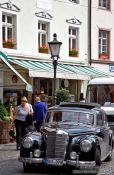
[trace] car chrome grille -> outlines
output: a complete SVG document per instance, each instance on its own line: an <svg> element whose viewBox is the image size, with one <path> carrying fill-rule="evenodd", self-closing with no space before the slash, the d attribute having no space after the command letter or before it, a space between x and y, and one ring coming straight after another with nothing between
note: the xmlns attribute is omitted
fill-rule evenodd
<svg viewBox="0 0 114 175"><path fill-rule="evenodd" d="M46 154L47 158L53 158L64 159L66 150L66 147L67 135L61 134L56 134L56 132L50 132L49 134L48 132L47 145Z"/></svg>

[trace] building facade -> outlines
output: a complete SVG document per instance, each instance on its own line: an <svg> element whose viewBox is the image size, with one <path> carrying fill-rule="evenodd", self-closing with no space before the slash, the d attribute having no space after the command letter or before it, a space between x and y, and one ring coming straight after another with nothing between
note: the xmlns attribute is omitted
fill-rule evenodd
<svg viewBox="0 0 114 175"><path fill-rule="evenodd" d="M96 1L92 0L91 13L91 35L92 40L91 41L91 49L92 57L91 55L92 61L92 66L93 66L99 69L102 67L103 70L109 73L113 76L114 76L114 51L113 47L114 39L114 25L113 21L114 15L114 1L112 0L100 0Z"/></svg>
<svg viewBox="0 0 114 175"><path fill-rule="evenodd" d="M62 42L62 46L60 52L60 59L58 60L57 75L57 85L56 89L63 88L68 88L73 98L72 100L79 101L81 91L85 94L87 81L92 78L98 76L103 76L103 74L88 65L88 0L63 0L59 1L51 0L34 0L30 1L24 0L23 1L17 0L1 0L0 3L0 48L1 52L0 75L0 97L5 104L10 102L16 105L20 102L20 97L23 95L27 95L31 103L32 94L41 94L48 102L50 104L52 100L53 88L53 67L51 58L48 46L48 41L51 41L53 38L53 33L57 33L58 38L57 39ZM27 92L26 85L32 84L32 92Z"/></svg>

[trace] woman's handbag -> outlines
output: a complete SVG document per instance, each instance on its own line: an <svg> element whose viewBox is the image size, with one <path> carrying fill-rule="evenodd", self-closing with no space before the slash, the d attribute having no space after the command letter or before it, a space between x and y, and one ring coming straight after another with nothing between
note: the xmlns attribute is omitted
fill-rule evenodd
<svg viewBox="0 0 114 175"><path fill-rule="evenodd" d="M33 119L32 115L30 115L28 114L26 118L26 125L27 127L32 125Z"/></svg>
<svg viewBox="0 0 114 175"><path fill-rule="evenodd" d="M26 118L26 127L31 126L32 126L33 122L33 118L32 114L28 114ZM31 110L31 106L29 104L30 108L30 112L33 112Z"/></svg>

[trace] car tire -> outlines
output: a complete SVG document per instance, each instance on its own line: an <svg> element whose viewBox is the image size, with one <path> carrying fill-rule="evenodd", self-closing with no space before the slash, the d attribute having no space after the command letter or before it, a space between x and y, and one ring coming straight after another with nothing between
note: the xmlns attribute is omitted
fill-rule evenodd
<svg viewBox="0 0 114 175"><path fill-rule="evenodd" d="M69 167L69 168L70 169L66 168L67 172L65 173L68 175L73 175L74 174L73 171L74 170L76 169L72 168Z"/></svg>
<svg viewBox="0 0 114 175"><path fill-rule="evenodd" d="M33 164L30 165L29 163L23 163L23 166L24 172L30 172L33 168Z"/></svg>
<svg viewBox="0 0 114 175"><path fill-rule="evenodd" d="M97 166L100 166L101 164L101 154L99 149L97 148L96 147L95 156L95 161Z"/></svg>

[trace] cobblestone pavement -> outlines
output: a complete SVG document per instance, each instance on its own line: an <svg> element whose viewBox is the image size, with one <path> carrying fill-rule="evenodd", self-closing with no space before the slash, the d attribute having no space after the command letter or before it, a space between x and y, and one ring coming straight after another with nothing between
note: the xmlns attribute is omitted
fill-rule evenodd
<svg viewBox="0 0 114 175"><path fill-rule="evenodd" d="M19 154L19 151L16 151L16 148L15 143L11 143L11 144L0 145L0 175L34 175L38 174L37 172L25 173L23 171L22 163L18 162L17 158ZM99 172L98 175L114 175L114 150L113 152L113 158L111 162L103 162ZM49 174L48 172L44 172L43 175L48 174ZM53 174L55 175L55 173ZM61 174L60 172L59 174ZM56 170L55 171L56 173Z"/></svg>

